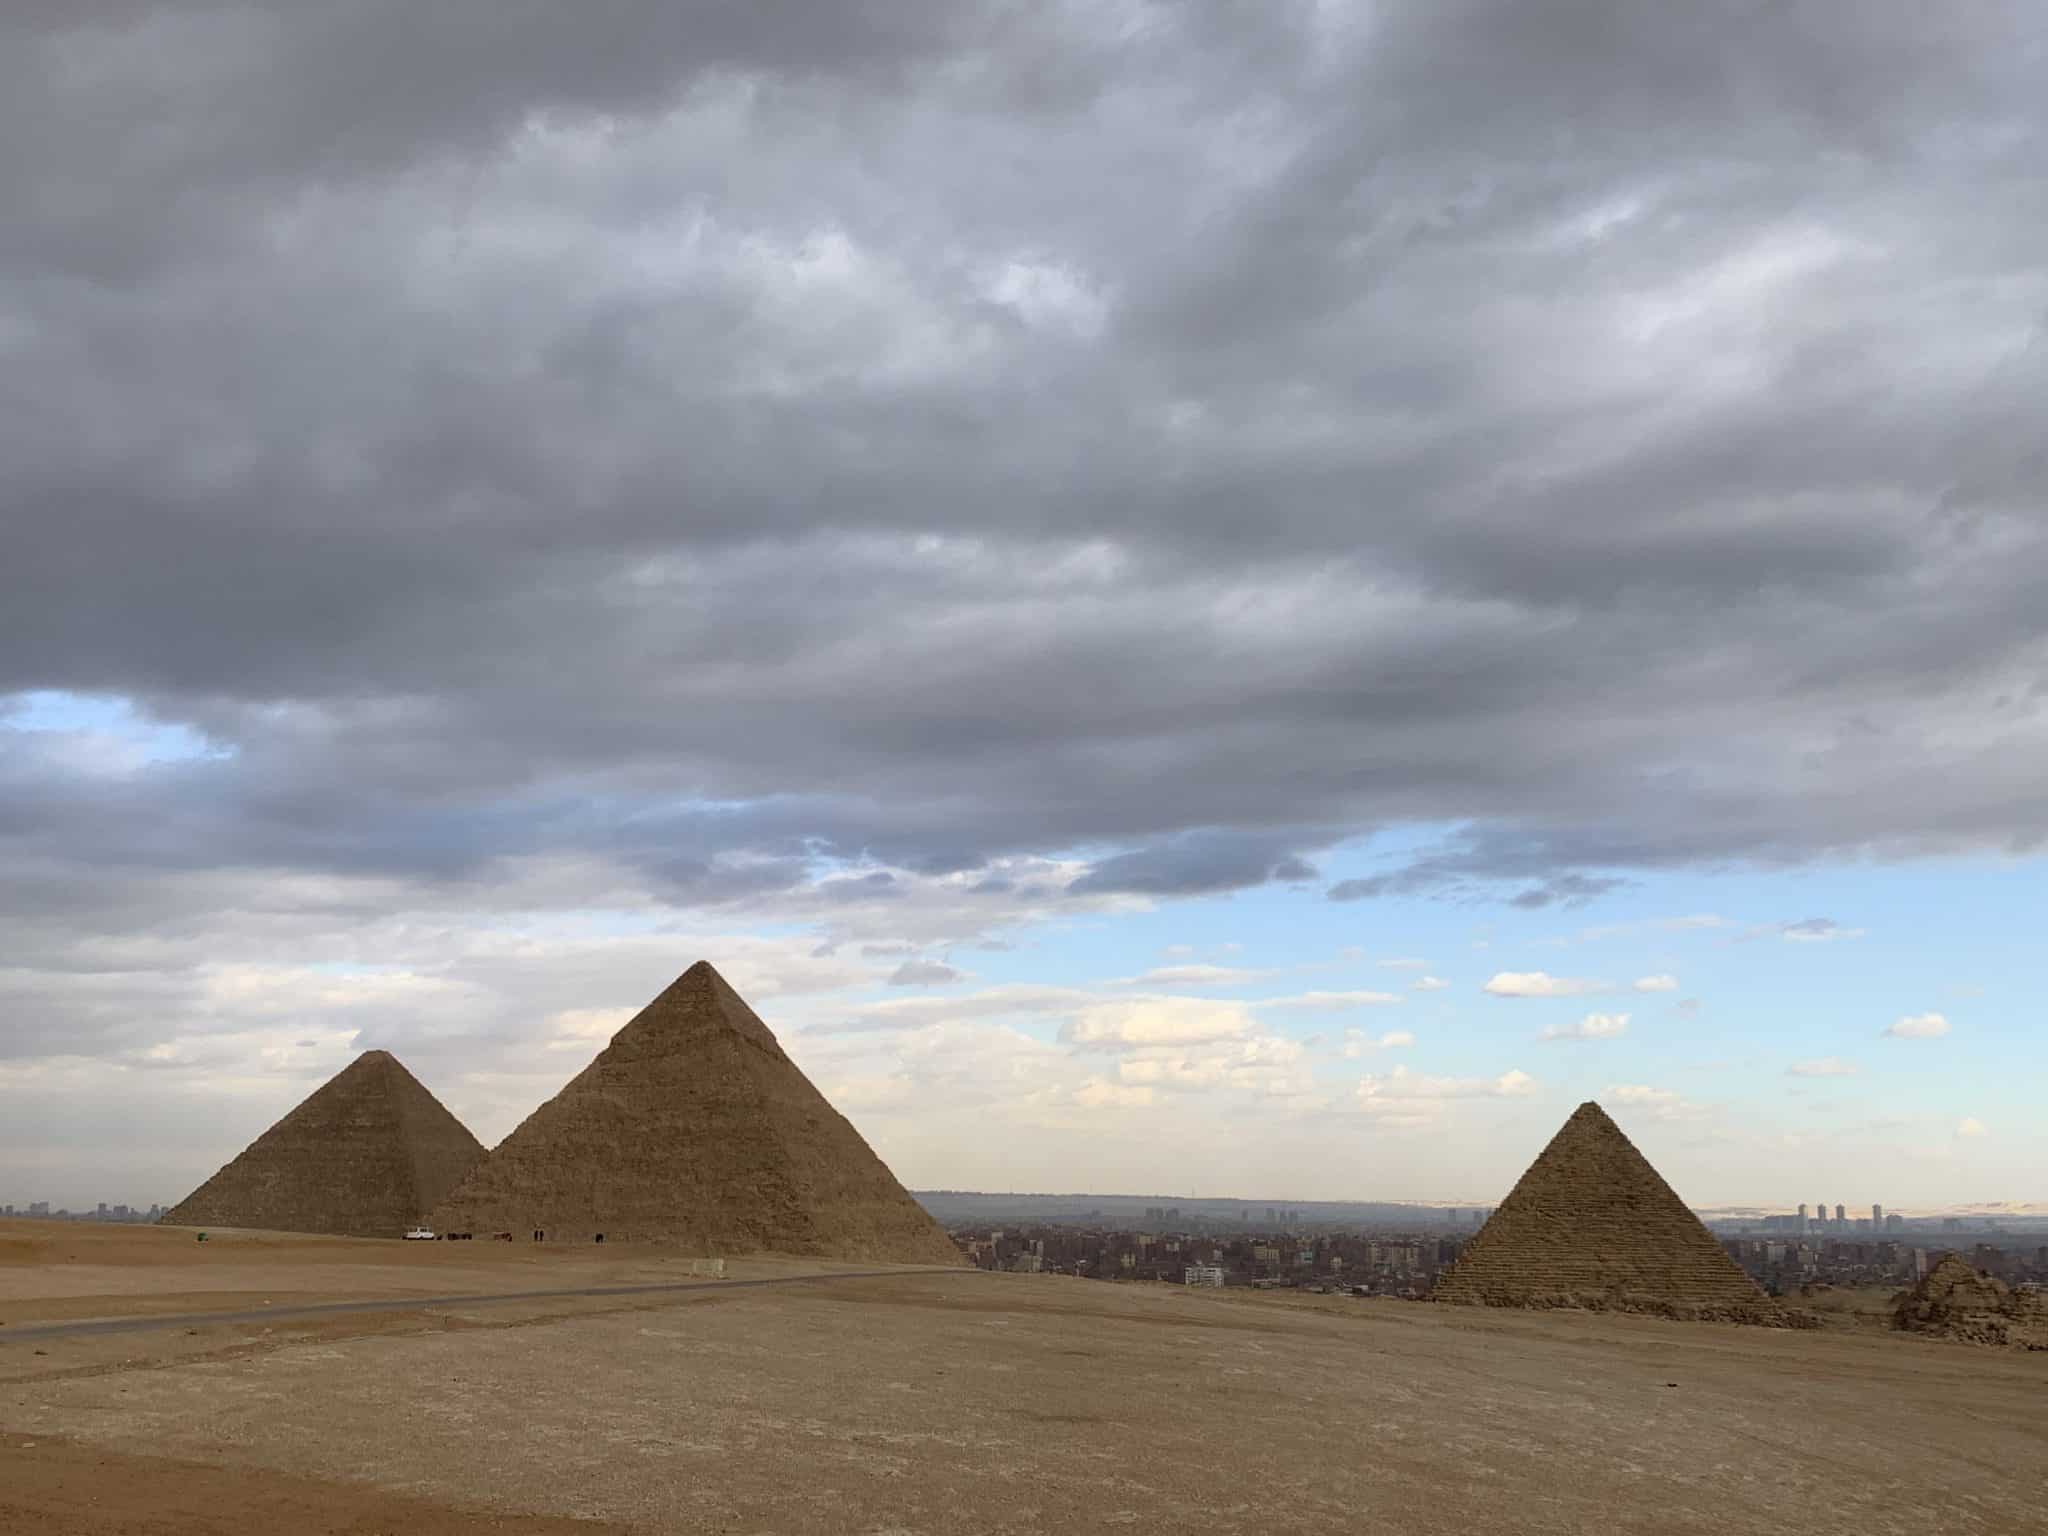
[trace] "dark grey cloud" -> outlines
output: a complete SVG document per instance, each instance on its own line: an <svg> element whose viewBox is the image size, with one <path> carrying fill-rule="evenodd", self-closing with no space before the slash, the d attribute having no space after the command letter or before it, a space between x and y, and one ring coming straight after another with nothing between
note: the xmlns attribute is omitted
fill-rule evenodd
<svg viewBox="0 0 2048 1536"><path fill-rule="evenodd" d="M900 964L887 980L890 986L929 986L949 984L963 979L964 974L944 962L909 960Z"/></svg>
<svg viewBox="0 0 2048 1536"><path fill-rule="evenodd" d="M1540 910L1555 906L1566 907L1580 905L1624 885L1625 881L1610 877L1596 877L1567 872L1528 887L1509 898L1509 905L1526 910Z"/></svg>
<svg viewBox="0 0 2048 1536"><path fill-rule="evenodd" d="M1899 12L1796 5L678 6L100 4L10 6L0 34L0 688L120 696L213 752L128 764L0 725L0 934L35 979L154 944L265 948L365 907L450 913L523 901L777 915L857 940L973 943L1046 902L1308 880L1325 850L1388 826L1454 829L1331 893L1571 904L1644 870L2037 847L2048 825L2048 549L2038 403L2048 395L2039 11L2017 3ZM83 992L102 1029L145 998Z"/></svg>
<svg viewBox="0 0 2048 1536"><path fill-rule="evenodd" d="M1271 834L1208 829L1101 859L1068 887L1074 895L1125 893L1167 896L1209 893L1260 885L1273 881L1305 881L1315 879L1316 870ZM1332 840L1325 833L1319 841Z"/></svg>

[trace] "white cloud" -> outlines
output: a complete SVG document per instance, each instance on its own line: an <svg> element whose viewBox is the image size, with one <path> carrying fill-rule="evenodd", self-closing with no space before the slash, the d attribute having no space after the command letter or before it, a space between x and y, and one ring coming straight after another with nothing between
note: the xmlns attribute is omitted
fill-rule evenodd
<svg viewBox="0 0 2048 1536"><path fill-rule="evenodd" d="M1501 997L1534 998L1548 998L1574 996L1606 990L1608 983L1585 978L1557 977L1541 971L1525 972L1503 972L1496 974L1484 984L1483 990L1488 994Z"/></svg>
<svg viewBox="0 0 2048 1536"><path fill-rule="evenodd" d="M1856 1075L1860 1070L1855 1064L1836 1057L1826 1057L1795 1062L1787 1068L1787 1075L1799 1077L1843 1077Z"/></svg>
<svg viewBox="0 0 2048 1536"><path fill-rule="evenodd" d="M864 1031L919 1028L951 1021L1039 1014L1071 1013L1098 999L1097 995L1080 989L1019 984L991 988L962 997L893 999L856 1008L845 1022L817 1025L820 1030Z"/></svg>
<svg viewBox="0 0 2048 1536"><path fill-rule="evenodd" d="M1405 1030L1387 1031L1375 1037L1364 1031L1350 1028L1347 1032L1343 1053L1347 1058L1355 1059L1379 1050L1396 1049L1412 1046L1416 1041L1413 1033Z"/></svg>
<svg viewBox="0 0 2048 1536"><path fill-rule="evenodd" d="M1434 1076L1412 1072L1404 1066L1398 1066L1385 1075L1368 1074L1360 1080L1355 1097L1369 1113L1381 1112L1389 1106L1467 1098L1531 1096L1537 1089L1536 1079L1518 1069L1511 1069L1495 1078Z"/></svg>
<svg viewBox="0 0 2048 1536"><path fill-rule="evenodd" d="M1589 1013L1575 1024L1547 1026L1538 1037L1542 1041L1604 1039L1618 1037L1626 1032L1631 1016L1627 1014Z"/></svg>
<svg viewBox="0 0 2048 1536"><path fill-rule="evenodd" d="M1672 1121L1699 1117L1705 1113L1705 1107L1686 1099L1677 1090L1641 1084L1617 1084L1606 1087L1603 1096L1608 1103L1637 1110L1658 1121Z"/></svg>
<svg viewBox="0 0 2048 1536"><path fill-rule="evenodd" d="M1295 1069L1306 1052L1297 1041L1270 1035L1200 1046L1189 1050L1148 1049L1118 1063L1117 1078L1124 1085L1180 1091L1231 1089L1269 1095L1305 1094L1313 1090L1312 1079Z"/></svg>
<svg viewBox="0 0 2048 1536"><path fill-rule="evenodd" d="M1375 991L1312 991L1305 993L1260 1000L1253 1005L1260 1008L1300 1011L1339 1011L1358 1007L1396 1005L1404 1001L1398 994Z"/></svg>
<svg viewBox="0 0 2048 1536"><path fill-rule="evenodd" d="M1180 960L1192 958L1196 952L1194 946L1186 944L1172 944L1162 948L1160 952L1162 958L1173 960Z"/></svg>
<svg viewBox="0 0 2048 1536"><path fill-rule="evenodd" d="M1778 931L1783 939L1789 942L1818 943L1855 939L1864 936L1865 929L1845 927L1828 918L1811 918L1779 925Z"/></svg>
<svg viewBox="0 0 2048 1536"><path fill-rule="evenodd" d="M1111 984L1122 986L1215 986L1230 985L1256 979L1265 972L1203 963L1194 963L1155 968L1138 976L1120 978Z"/></svg>
<svg viewBox="0 0 2048 1536"><path fill-rule="evenodd" d="M1903 1016L1881 1032L1884 1037L1907 1039L1928 1039L1944 1037L1951 1032L1951 1025L1944 1015L1938 1012L1929 1012L1924 1014Z"/></svg>
<svg viewBox="0 0 2048 1536"><path fill-rule="evenodd" d="M1124 1108L1145 1106L1154 1103L1154 1090L1149 1086L1135 1086L1111 1081L1099 1076L1090 1076L1072 1092L1073 1102L1085 1108Z"/></svg>
<svg viewBox="0 0 2048 1536"><path fill-rule="evenodd" d="M1988 1129L1982 1121L1973 1117L1966 1117L1959 1122L1956 1128L1955 1135L1960 1138L1979 1138L1989 1135Z"/></svg>
<svg viewBox="0 0 2048 1536"><path fill-rule="evenodd" d="M1377 964L1382 968L1416 970L1426 969L1427 963L1425 959L1410 957L1396 957L1379 960Z"/></svg>
<svg viewBox="0 0 2048 1536"><path fill-rule="evenodd" d="M1681 1102L1681 1095L1675 1090L1645 1085L1620 1084L1608 1086L1604 1093L1610 1102L1634 1106L1662 1106L1675 1105Z"/></svg>
<svg viewBox="0 0 2048 1536"><path fill-rule="evenodd" d="M822 1085L830 1102L841 1112L890 1111L900 1112L914 1110L920 1096L919 1084L908 1074L882 1072L847 1075L825 1081Z"/></svg>
<svg viewBox="0 0 2048 1536"><path fill-rule="evenodd" d="M1676 992L1681 984L1676 977L1667 973L1662 973L1638 978L1633 984L1633 990L1642 993Z"/></svg>
<svg viewBox="0 0 2048 1536"><path fill-rule="evenodd" d="M591 1052L600 1048L640 1010L633 1007L564 1010L549 1016L547 1022L555 1031L553 1038L546 1042L546 1049Z"/></svg>
<svg viewBox="0 0 2048 1536"><path fill-rule="evenodd" d="M1448 989L1451 983L1432 975L1426 975L1411 984L1413 990L1423 992L1430 992Z"/></svg>
<svg viewBox="0 0 2048 1536"><path fill-rule="evenodd" d="M1111 1050L1150 1046L1183 1046L1248 1037L1256 1033L1254 1019L1242 1003L1186 998L1158 997L1099 1003L1084 1008L1061 1029L1061 1039L1071 1044Z"/></svg>

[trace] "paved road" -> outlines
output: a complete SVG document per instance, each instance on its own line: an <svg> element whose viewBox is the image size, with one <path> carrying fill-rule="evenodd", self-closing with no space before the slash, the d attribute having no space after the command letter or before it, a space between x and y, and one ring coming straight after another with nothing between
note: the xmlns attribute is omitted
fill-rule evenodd
<svg viewBox="0 0 2048 1536"><path fill-rule="evenodd" d="M923 1267L883 1270L834 1271L806 1275L537 1290L482 1294L411 1297L261 1307L247 1310L141 1316L19 1326L0 1326L0 1348L10 1343L199 1326L259 1323L316 1317L555 1299L624 1297L807 1284L837 1280L910 1276L949 1276L982 1271Z"/></svg>

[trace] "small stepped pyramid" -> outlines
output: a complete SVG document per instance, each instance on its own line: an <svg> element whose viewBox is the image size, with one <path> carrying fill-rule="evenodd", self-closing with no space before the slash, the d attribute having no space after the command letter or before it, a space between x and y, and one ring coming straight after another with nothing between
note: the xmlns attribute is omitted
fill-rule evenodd
<svg viewBox="0 0 2048 1536"><path fill-rule="evenodd" d="M1578 1306L1757 1322L1784 1321L1782 1315L1599 1106L1589 1101L1577 1109L1433 1289L1434 1300L1493 1306Z"/></svg>
<svg viewBox="0 0 2048 1536"><path fill-rule="evenodd" d="M162 1218L163 1222L370 1237L399 1237L455 1186L484 1155L482 1144L393 1056L378 1049L361 1054Z"/></svg>
<svg viewBox="0 0 2048 1536"><path fill-rule="evenodd" d="M2048 1296L2033 1288L2014 1290L1992 1274L1977 1269L1954 1252L1944 1254L1913 1289L1901 1297L1894 1311L1893 1327L1903 1330L1930 1333L1981 1343L2048 1350Z"/></svg>
<svg viewBox="0 0 2048 1536"><path fill-rule="evenodd" d="M507 1137L432 1214L433 1224L448 1231L543 1233L548 1241L664 1241L715 1254L771 1252L938 1265L963 1263L957 1247L781 1049L771 1031L708 963L699 961L621 1029L590 1065Z"/></svg>

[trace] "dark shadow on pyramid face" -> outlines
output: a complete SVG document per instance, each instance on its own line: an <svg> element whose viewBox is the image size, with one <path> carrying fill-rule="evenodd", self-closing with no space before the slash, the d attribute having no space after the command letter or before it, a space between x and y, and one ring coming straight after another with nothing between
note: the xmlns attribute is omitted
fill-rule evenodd
<svg viewBox="0 0 2048 1536"><path fill-rule="evenodd" d="M379 1050L365 1052L301 1103L163 1218L169 1224L226 1226L366 1237L399 1237L460 1182L485 1153L480 1143L392 1054Z"/></svg>
<svg viewBox="0 0 2048 1536"><path fill-rule="evenodd" d="M767 1252L904 1263L960 1265L960 1251L783 1051L770 1029L707 961L694 964L619 1031L591 1064L508 1136L432 1213L431 1222L444 1230L529 1230L563 1243L659 1241L707 1255Z"/></svg>
<svg viewBox="0 0 2048 1536"><path fill-rule="evenodd" d="M1589 1101L1577 1109L1434 1288L1436 1300L1494 1306L1585 1306L1759 1322L1782 1321L1783 1313L1748 1277L1599 1105Z"/></svg>

